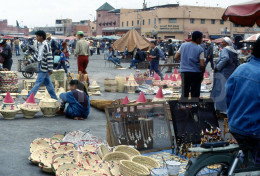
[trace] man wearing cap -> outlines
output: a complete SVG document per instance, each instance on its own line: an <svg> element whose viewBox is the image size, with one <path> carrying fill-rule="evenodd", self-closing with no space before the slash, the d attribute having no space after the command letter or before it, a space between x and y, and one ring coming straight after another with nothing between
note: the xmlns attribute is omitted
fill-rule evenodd
<svg viewBox="0 0 260 176"><path fill-rule="evenodd" d="M0 42L0 46L3 48L0 50L0 55L4 58L3 67L4 69L8 69L10 72L12 65L13 62L12 57L12 51L11 46L6 43L6 40L1 40Z"/></svg>
<svg viewBox="0 0 260 176"><path fill-rule="evenodd" d="M52 38L52 34L48 33L47 32L46 36L48 44L51 46L52 55L54 58L54 53L57 51L58 47L58 43L53 39Z"/></svg>
<svg viewBox="0 0 260 176"><path fill-rule="evenodd" d="M42 84L44 83L51 97L52 98L57 100L58 99L56 95L55 90L51 81L50 76L52 74L53 70L53 59L51 50L50 46L46 40L46 34L44 31L38 30L40 31L36 31L35 35L38 42L37 47L37 51L29 60L25 62L25 66L26 65L33 63L37 61L39 62L39 72L34 86L27 96L27 98L29 97L31 93L34 93L35 96L37 92Z"/></svg>
<svg viewBox="0 0 260 176"><path fill-rule="evenodd" d="M190 92L192 98L199 98L200 96L200 91L203 74L205 71L204 53L203 49L200 45L202 41L203 34L199 31L194 31L192 34L192 40L191 42L187 42L181 45L180 49L178 51L175 56L175 59L180 59L180 68L182 83L182 98L188 98Z"/></svg>
<svg viewBox="0 0 260 176"><path fill-rule="evenodd" d="M226 96L225 85L227 80L239 65L238 55L237 51L233 48L233 45L231 39L227 37L225 37L222 42L221 44L222 48L223 48L217 61L216 62L214 76L213 86L211 94L211 96L215 103L215 107L219 116L225 116L227 108L226 100Z"/></svg>
<svg viewBox="0 0 260 176"><path fill-rule="evenodd" d="M207 41L207 45L206 56L205 68L206 68L209 61L211 63L211 67L213 71L214 70L214 66L213 59L214 55L213 54L213 46L211 45L211 41L209 41L211 40Z"/></svg>
<svg viewBox="0 0 260 176"><path fill-rule="evenodd" d="M78 58L78 73L87 74L86 69L88 65L89 61L90 51L89 42L88 42L84 39L84 35L83 31L78 31L77 34L78 40L76 44L76 48L74 52L75 58Z"/></svg>

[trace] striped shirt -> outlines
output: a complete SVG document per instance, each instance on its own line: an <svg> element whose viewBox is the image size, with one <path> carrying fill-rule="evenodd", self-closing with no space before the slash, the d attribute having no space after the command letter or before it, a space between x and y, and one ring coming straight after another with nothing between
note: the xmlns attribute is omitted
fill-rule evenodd
<svg viewBox="0 0 260 176"><path fill-rule="evenodd" d="M29 63L33 63L39 60L39 58L41 62L40 68L42 72L52 72L53 70L53 60L51 48L47 41L46 40L41 43L42 47L42 48L37 47L37 52L29 59Z"/></svg>

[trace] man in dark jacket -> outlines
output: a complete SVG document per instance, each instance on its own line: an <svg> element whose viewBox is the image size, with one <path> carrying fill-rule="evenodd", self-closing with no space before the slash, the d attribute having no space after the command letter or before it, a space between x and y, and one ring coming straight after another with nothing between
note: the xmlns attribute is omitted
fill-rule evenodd
<svg viewBox="0 0 260 176"><path fill-rule="evenodd" d="M152 41L151 43L150 58L152 59L150 63L150 75L153 75L153 72L156 72L161 78L162 80L163 78L163 76L159 69L160 52L160 51L156 46L156 45L155 41Z"/></svg>
<svg viewBox="0 0 260 176"><path fill-rule="evenodd" d="M47 41L50 46L51 46L52 55L54 58L54 55L58 48L58 44L55 40L51 38L53 36L49 33L47 33L46 36Z"/></svg>
<svg viewBox="0 0 260 176"><path fill-rule="evenodd" d="M133 58L132 60L129 68L131 69L133 67L137 65L135 64L142 62L146 60L146 53L145 52L140 50L141 49L137 49L137 52L134 60Z"/></svg>
<svg viewBox="0 0 260 176"><path fill-rule="evenodd" d="M211 43L210 39L207 43L206 58L205 66L206 68L209 61L211 63L211 67L213 71L214 69L213 57L214 58L213 52L213 48L211 44Z"/></svg>
<svg viewBox="0 0 260 176"><path fill-rule="evenodd" d="M0 55L4 58L3 67L4 69L8 69L10 72L12 65L13 62L12 57L12 50L10 46L8 44L7 46L6 40L1 40L0 43L1 48L2 46L2 50L0 50Z"/></svg>
<svg viewBox="0 0 260 176"><path fill-rule="evenodd" d="M172 40L170 38L168 41L168 54L167 58L168 56L167 64L172 64L173 62L175 49L175 45L172 44ZM169 66L168 69L169 70L165 73L171 73L172 71L172 66Z"/></svg>

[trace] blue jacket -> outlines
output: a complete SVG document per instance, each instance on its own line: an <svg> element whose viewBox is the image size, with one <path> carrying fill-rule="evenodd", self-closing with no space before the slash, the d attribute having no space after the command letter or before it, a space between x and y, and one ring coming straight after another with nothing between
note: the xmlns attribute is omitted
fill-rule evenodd
<svg viewBox="0 0 260 176"><path fill-rule="evenodd" d="M238 66L239 65L238 56L237 52L232 48L234 47L226 47L221 51L219 59L216 61L216 65L217 71L215 71L214 75L213 88L211 94L211 98L214 100L216 109L223 113L226 113L227 109L226 102L226 96L225 85L227 80L234 71Z"/></svg>
<svg viewBox="0 0 260 176"><path fill-rule="evenodd" d="M60 94L60 98L65 102L69 104L67 108L66 107L66 112L65 112L67 116L74 117L83 117L87 118L89 114L90 110L90 102L88 96L87 97L88 105L89 106L85 107L77 101L77 100L74 96L72 91L69 92Z"/></svg>
<svg viewBox="0 0 260 176"><path fill-rule="evenodd" d="M226 96L228 112L228 122L230 131L243 135L248 136L256 137L260 140L260 75L260 58L256 58L252 57L250 62L242 65L237 68L235 72L231 75L227 82L226 86L226 90L227 94Z"/></svg>
<svg viewBox="0 0 260 176"><path fill-rule="evenodd" d="M156 58L152 58L153 61L159 61L160 59L160 51L156 46L154 49L150 49L150 55L155 56L156 56Z"/></svg>

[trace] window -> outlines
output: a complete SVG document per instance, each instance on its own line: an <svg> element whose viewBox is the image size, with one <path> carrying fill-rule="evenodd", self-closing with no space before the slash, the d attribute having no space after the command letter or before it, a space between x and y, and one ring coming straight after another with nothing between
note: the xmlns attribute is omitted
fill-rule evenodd
<svg viewBox="0 0 260 176"><path fill-rule="evenodd" d="M169 23L176 23L177 21L177 19L175 18L170 18L169 21Z"/></svg>
<svg viewBox="0 0 260 176"><path fill-rule="evenodd" d="M122 27L124 27L124 22L122 22Z"/></svg>
<svg viewBox="0 0 260 176"><path fill-rule="evenodd" d="M161 18L159 18L158 21L159 24L161 24Z"/></svg>
<svg viewBox="0 0 260 176"><path fill-rule="evenodd" d="M195 20L192 18L191 20L190 18L190 23L193 24L194 24Z"/></svg>
<svg viewBox="0 0 260 176"><path fill-rule="evenodd" d="M143 20L143 25L145 25L145 20Z"/></svg>
<svg viewBox="0 0 260 176"><path fill-rule="evenodd" d="M156 18L154 18L154 22L155 26L157 21Z"/></svg>
<svg viewBox="0 0 260 176"><path fill-rule="evenodd" d="M98 14L98 17L101 17L101 14Z"/></svg>
<svg viewBox="0 0 260 176"><path fill-rule="evenodd" d="M224 22L223 20L222 20L220 20L220 24L222 24L223 26Z"/></svg>
<svg viewBox="0 0 260 176"><path fill-rule="evenodd" d="M152 24L151 23L151 20L149 18L148 20L148 25Z"/></svg>
<svg viewBox="0 0 260 176"><path fill-rule="evenodd" d="M128 27L128 22L127 20L126 26Z"/></svg>
<svg viewBox="0 0 260 176"><path fill-rule="evenodd" d="M201 19L201 24L205 24L205 19Z"/></svg>
<svg viewBox="0 0 260 176"><path fill-rule="evenodd" d="M138 21L140 20L137 20L137 24L138 26L140 22Z"/></svg>
<svg viewBox="0 0 260 176"><path fill-rule="evenodd" d="M239 25L233 23L233 27L241 27L243 26Z"/></svg>
<svg viewBox="0 0 260 176"><path fill-rule="evenodd" d="M134 21L132 21L132 26L134 26Z"/></svg>
<svg viewBox="0 0 260 176"><path fill-rule="evenodd" d="M211 24L215 24L215 19L212 19L211 22Z"/></svg>

